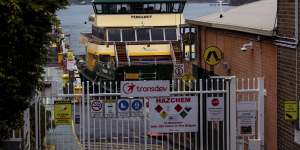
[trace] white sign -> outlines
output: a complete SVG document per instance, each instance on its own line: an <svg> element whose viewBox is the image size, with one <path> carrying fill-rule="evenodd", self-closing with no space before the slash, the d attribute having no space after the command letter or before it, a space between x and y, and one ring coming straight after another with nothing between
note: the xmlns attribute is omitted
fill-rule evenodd
<svg viewBox="0 0 300 150"><path fill-rule="evenodd" d="M118 102L118 117L129 117L130 103L129 99L119 99Z"/></svg>
<svg viewBox="0 0 300 150"><path fill-rule="evenodd" d="M102 117L103 115L104 104L103 103L101 100L91 100L90 103L90 109L92 118Z"/></svg>
<svg viewBox="0 0 300 150"><path fill-rule="evenodd" d="M73 71L74 70L76 65L74 64L76 63L75 60L68 60L67 63L67 70L69 71Z"/></svg>
<svg viewBox="0 0 300 150"><path fill-rule="evenodd" d="M246 136L255 135L255 131L257 115L256 108L256 101L239 101L237 104L237 117L238 135L242 136Z"/></svg>
<svg viewBox="0 0 300 150"><path fill-rule="evenodd" d="M175 132L197 132L198 130L198 97L196 96L176 96L172 97L162 97L152 98L149 100L150 106L150 132L170 133Z"/></svg>
<svg viewBox="0 0 300 150"><path fill-rule="evenodd" d="M121 81L121 97L144 97L169 96L170 94L170 81L166 80L158 80L154 81Z"/></svg>
<svg viewBox="0 0 300 150"><path fill-rule="evenodd" d="M110 101L105 101L105 108L104 113L105 111L105 117L116 117L116 101L112 100L108 100Z"/></svg>
<svg viewBox="0 0 300 150"><path fill-rule="evenodd" d="M131 102L131 116L135 117L138 116L143 116L143 112L144 108L143 110L144 106L144 103L142 99L132 99Z"/></svg>
<svg viewBox="0 0 300 150"><path fill-rule="evenodd" d="M206 104L207 108L207 121L223 121L224 119L224 98L222 97L207 97L207 99L205 100L207 100Z"/></svg>
<svg viewBox="0 0 300 150"><path fill-rule="evenodd" d="M184 72L184 65L182 64L175 64L174 68L174 72L175 78L181 78L183 76Z"/></svg>

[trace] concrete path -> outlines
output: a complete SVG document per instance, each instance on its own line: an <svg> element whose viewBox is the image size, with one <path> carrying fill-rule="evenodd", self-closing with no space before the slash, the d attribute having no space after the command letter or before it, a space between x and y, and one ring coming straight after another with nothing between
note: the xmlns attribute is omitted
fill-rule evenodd
<svg viewBox="0 0 300 150"><path fill-rule="evenodd" d="M57 127L53 129L54 130L50 129L47 134L47 145L50 145L55 147L55 150L81 150L83 149L80 144L76 136L72 127L72 125L59 125Z"/></svg>

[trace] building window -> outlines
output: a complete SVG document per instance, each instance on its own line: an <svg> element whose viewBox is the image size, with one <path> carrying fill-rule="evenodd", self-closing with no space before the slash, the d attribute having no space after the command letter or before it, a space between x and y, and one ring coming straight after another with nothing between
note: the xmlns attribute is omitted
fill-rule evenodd
<svg viewBox="0 0 300 150"><path fill-rule="evenodd" d="M121 41L121 39L120 30L118 29L109 29L108 32L108 40L111 41Z"/></svg>
<svg viewBox="0 0 300 150"><path fill-rule="evenodd" d="M122 37L123 41L135 41L136 40L135 37L135 30L133 29L123 29L122 32Z"/></svg>
<svg viewBox="0 0 300 150"><path fill-rule="evenodd" d="M149 29L138 29L136 30L137 34L137 40L140 41L149 41L150 39Z"/></svg>
<svg viewBox="0 0 300 150"><path fill-rule="evenodd" d="M151 32L152 40L157 41L163 41L164 40L164 36L163 29L151 29Z"/></svg>
<svg viewBox="0 0 300 150"><path fill-rule="evenodd" d="M164 40L177 40L176 28L166 28L165 31L165 37L166 39Z"/></svg>

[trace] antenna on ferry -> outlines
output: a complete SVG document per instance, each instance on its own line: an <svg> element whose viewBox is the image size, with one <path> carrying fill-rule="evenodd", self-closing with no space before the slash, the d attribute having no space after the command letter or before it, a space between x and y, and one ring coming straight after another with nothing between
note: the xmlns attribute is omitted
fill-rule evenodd
<svg viewBox="0 0 300 150"><path fill-rule="evenodd" d="M220 12L220 16L218 17L223 18L223 1L221 0L217 1L219 2Z"/></svg>

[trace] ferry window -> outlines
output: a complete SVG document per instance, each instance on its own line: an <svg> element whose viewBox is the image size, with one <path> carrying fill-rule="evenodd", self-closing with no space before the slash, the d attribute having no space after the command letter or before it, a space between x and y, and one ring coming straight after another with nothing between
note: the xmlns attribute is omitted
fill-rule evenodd
<svg viewBox="0 0 300 150"><path fill-rule="evenodd" d="M115 4L102 4L102 11L105 13L116 13L117 11L117 5Z"/></svg>
<svg viewBox="0 0 300 150"><path fill-rule="evenodd" d="M126 30L122 30L122 37L123 41L135 41L135 30L133 29L124 29Z"/></svg>
<svg viewBox="0 0 300 150"><path fill-rule="evenodd" d="M174 3L173 10L173 12L179 12L179 3Z"/></svg>
<svg viewBox="0 0 300 150"><path fill-rule="evenodd" d="M137 40L140 41L149 41L150 39L149 29L138 29L136 30L137 34Z"/></svg>
<svg viewBox="0 0 300 150"><path fill-rule="evenodd" d="M144 7L143 8L143 4L135 3L136 4L131 4L130 7L132 11L132 13L141 12L142 12Z"/></svg>
<svg viewBox="0 0 300 150"><path fill-rule="evenodd" d="M117 7L118 12L120 13L129 12L130 8L130 5L126 4L118 4Z"/></svg>
<svg viewBox="0 0 300 150"><path fill-rule="evenodd" d="M105 35L104 37L105 33L105 30L102 28L98 28L94 26L92 26L92 35L93 35L101 39L104 39Z"/></svg>
<svg viewBox="0 0 300 150"><path fill-rule="evenodd" d="M166 28L165 31L165 36L166 40L177 40L177 38L176 29L174 28Z"/></svg>
<svg viewBox="0 0 300 150"><path fill-rule="evenodd" d="M161 12L166 12L167 11L166 7L166 3L162 3L161 6Z"/></svg>
<svg viewBox="0 0 300 150"><path fill-rule="evenodd" d="M102 13L102 5L100 4L96 4L95 6L97 13Z"/></svg>
<svg viewBox="0 0 300 150"><path fill-rule="evenodd" d="M151 32L152 40L156 40L163 41L164 40L163 29L151 29Z"/></svg>
<svg viewBox="0 0 300 150"><path fill-rule="evenodd" d="M108 40L111 41L120 41L121 39L120 34L120 30L118 29L109 29L108 32Z"/></svg>

